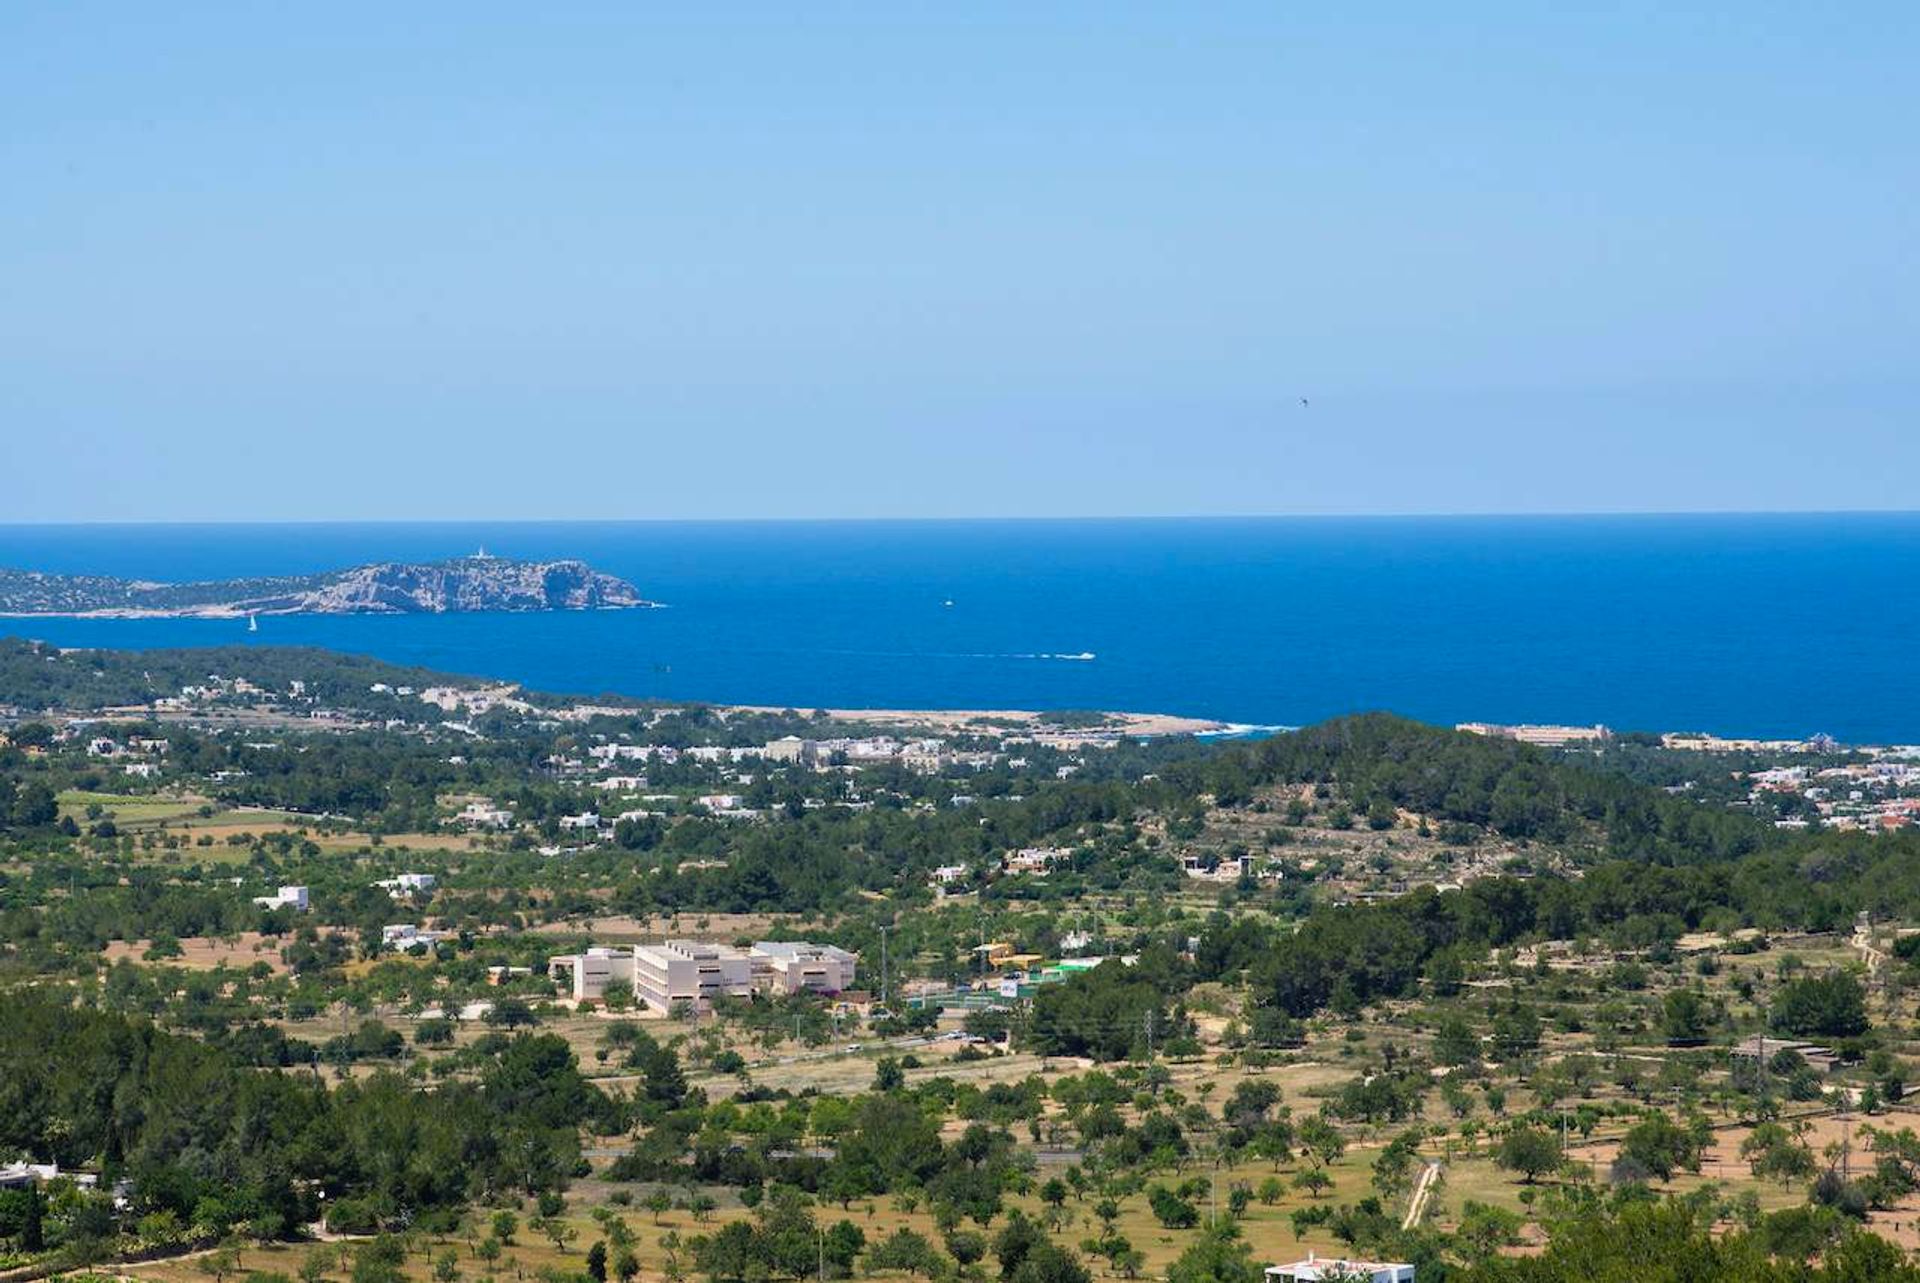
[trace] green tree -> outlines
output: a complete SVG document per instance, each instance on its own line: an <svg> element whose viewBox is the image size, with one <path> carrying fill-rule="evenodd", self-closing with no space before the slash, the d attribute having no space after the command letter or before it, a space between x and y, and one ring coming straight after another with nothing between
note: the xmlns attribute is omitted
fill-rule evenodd
<svg viewBox="0 0 1920 1283"><path fill-rule="evenodd" d="M1494 1163L1503 1169L1519 1173L1526 1184L1532 1185L1539 1177L1555 1170L1562 1160L1561 1148L1557 1139L1543 1129L1529 1126L1515 1126L1503 1136L1494 1153Z"/></svg>
<svg viewBox="0 0 1920 1283"><path fill-rule="evenodd" d="M1200 1234L1167 1269L1167 1283L1262 1283L1262 1268L1253 1262L1248 1245L1235 1234L1222 1229L1213 1229Z"/></svg>
<svg viewBox="0 0 1920 1283"><path fill-rule="evenodd" d="M239 1270L241 1261L240 1247L235 1242L227 1241L198 1257L197 1268L217 1283L222 1283Z"/></svg>
<svg viewBox="0 0 1920 1283"><path fill-rule="evenodd" d="M1781 986L1769 1010L1769 1021L1777 1032L1799 1037L1851 1037L1865 1033L1868 1027L1864 989L1854 976L1845 972L1834 972L1826 975L1799 978Z"/></svg>
<svg viewBox="0 0 1920 1283"><path fill-rule="evenodd" d="M1694 1131L1676 1123L1663 1113L1649 1113L1627 1133L1622 1141L1621 1158L1663 1181L1670 1180L1675 1171L1683 1168L1698 1170L1702 1144Z"/></svg>
<svg viewBox="0 0 1920 1283"><path fill-rule="evenodd" d="M933 1274L939 1255L925 1237L907 1227L901 1227L869 1251L867 1257L868 1268L872 1270L902 1270L910 1275Z"/></svg>

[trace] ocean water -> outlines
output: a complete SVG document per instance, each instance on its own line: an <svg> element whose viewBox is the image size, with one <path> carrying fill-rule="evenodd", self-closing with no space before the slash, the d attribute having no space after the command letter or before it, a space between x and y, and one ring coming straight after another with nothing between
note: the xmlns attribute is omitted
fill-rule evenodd
<svg viewBox="0 0 1920 1283"><path fill-rule="evenodd" d="M336 568L373 560L442 558L475 550L528 558L575 556L630 579L666 610L572 614L266 618L254 634L238 621L0 619L0 630L66 645L134 647L308 643L557 690L809 707L1100 708L1178 712L1246 723L1296 724L1347 711L1384 708L1428 720L1604 722L1617 728L1779 735L1826 732L1854 742L1920 742L1920 515L1840 516L280 525L276 526L0 526L0 565L173 580Z"/></svg>

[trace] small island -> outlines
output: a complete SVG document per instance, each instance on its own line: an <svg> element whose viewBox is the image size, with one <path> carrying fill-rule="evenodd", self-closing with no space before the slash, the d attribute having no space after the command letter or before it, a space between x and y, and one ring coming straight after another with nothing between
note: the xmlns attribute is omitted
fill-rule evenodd
<svg viewBox="0 0 1920 1283"><path fill-rule="evenodd" d="M170 583L0 568L0 615L150 618L231 618L249 615L326 614L395 614L626 609L654 606L628 581L593 569L581 560L524 561L481 554L431 563L384 562L313 574Z"/></svg>

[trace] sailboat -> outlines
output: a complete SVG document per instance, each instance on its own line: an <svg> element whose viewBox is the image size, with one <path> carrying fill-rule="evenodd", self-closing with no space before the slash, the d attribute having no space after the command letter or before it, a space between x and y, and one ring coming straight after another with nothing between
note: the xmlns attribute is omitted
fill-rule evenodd
<svg viewBox="0 0 1920 1283"><path fill-rule="evenodd" d="M249 633L258 632L257 615L250 611L248 617L249 622L248 629Z"/></svg>

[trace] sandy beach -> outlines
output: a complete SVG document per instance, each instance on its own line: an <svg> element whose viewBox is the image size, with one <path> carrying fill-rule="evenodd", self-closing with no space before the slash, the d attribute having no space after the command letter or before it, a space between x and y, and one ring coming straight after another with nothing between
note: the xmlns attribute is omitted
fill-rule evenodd
<svg viewBox="0 0 1920 1283"><path fill-rule="evenodd" d="M1049 721L1048 713L1031 710L987 709L827 709L822 711L833 721L884 725L939 734L974 733L1020 733L1043 730L1055 733L1118 734L1126 736L1153 736L1215 734L1235 729L1230 723L1163 713L1107 712L1110 723L1095 727L1061 727ZM771 706L728 706L744 712L777 713L785 710Z"/></svg>

